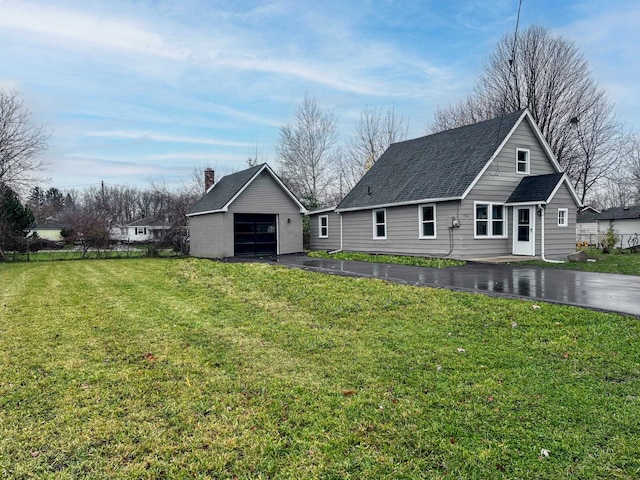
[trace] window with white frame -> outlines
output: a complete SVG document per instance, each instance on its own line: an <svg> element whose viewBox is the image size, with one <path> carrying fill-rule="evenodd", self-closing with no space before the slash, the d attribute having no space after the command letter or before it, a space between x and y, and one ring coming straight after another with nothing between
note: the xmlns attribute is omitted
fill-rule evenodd
<svg viewBox="0 0 640 480"><path fill-rule="evenodd" d="M500 204L482 203L476 203L475 206L474 216L475 230L474 236L480 238L503 238L506 236L505 221L505 211L504 206Z"/></svg>
<svg viewBox="0 0 640 480"><path fill-rule="evenodd" d="M516 148L516 172L520 174L530 174L530 150L521 148Z"/></svg>
<svg viewBox="0 0 640 480"><path fill-rule="evenodd" d="M318 220L319 222L319 238L328 238L328 215L321 215Z"/></svg>
<svg viewBox="0 0 640 480"><path fill-rule="evenodd" d="M568 226L568 209L564 208L559 208L558 210L557 223L558 226L564 227Z"/></svg>
<svg viewBox="0 0 640 480"><path fill-rule="evenodd" d="M435 205L419 205L419 238L424 239L436 238L436 217L435 212L436 208Z"/></svg>
<svg viewBox="0 0 640 480"><path fill-rule="evenodd" d="M142 227L136 227L135 230L135 235L146 235L147 233L147 229Z"/></svg>
<svg viewBox="0 0 640 480"><path fill-rule="evenodd" d="M386 239L386 209L373 210L373 239Z"/></svg>

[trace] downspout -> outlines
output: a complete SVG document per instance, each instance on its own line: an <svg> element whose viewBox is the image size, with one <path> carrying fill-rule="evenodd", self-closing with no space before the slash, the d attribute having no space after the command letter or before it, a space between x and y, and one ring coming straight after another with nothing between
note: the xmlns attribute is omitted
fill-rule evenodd
<svg viewBox="0 0 640 480"><path fill-rule="evenodd" d="M338 214L340 218L340 247L338 250L330 251L329 254L340 253L343 249L343 226L342 217L341 213L336 212L337 216Z"/></svg>
<svg viewBox="0 0 640 480"><path fill-rule="evenodd" d="M546 259L545 256L545 209L542 205L538 205L538 208L540 208L541 214L541 258L544 262L551 263L566 263L563 261Z"/></svg>

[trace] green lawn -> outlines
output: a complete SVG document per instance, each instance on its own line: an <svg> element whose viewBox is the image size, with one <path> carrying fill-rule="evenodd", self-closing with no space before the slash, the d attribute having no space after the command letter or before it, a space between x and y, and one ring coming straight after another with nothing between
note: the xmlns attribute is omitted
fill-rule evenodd
<svg viewBox="0 0 640 480"><path fill-rule="evenodd" d="M594 249L589 249L587 253L589 257L596 260L595 262L567 262L562 264L552 263L548 263L541 261L534 261L524 262L521 264L529 264L543 267L568 269L594 272L613 273L633 275L640 275L640 253L620 253L616 251L610 254L602 254L600 250Z"/></svg>
<svg viewBox="0 0 640 480"><path fill-rule="evenodd" d="M443 268L466 265L466 261L445 258L433 257L409 256L378 254L371 254L359 252L345 252L329 253L325 251L312 251L308 253L309 257L343 260L348 260L369 262L418 266L433 268Z"/></svg>
<svg viewBox="0 0 640 480"><path fill-rule="evenodd" d="M353 479L476 478L640 478L640 326L639 319L567 307L504 299L313 273L265 264L233 264L191 259L123 259L117 260L0 264L0 477L5 478L291 478Z"/></svg>
<svg viewBox="0 0 640 480"><path fill-rule="evenodd" d="M171 248L154 249L151 244L149 247L135 247L127 249L118 250L114 249L98 250L90 250L84 253L80 250L70 249L53 250L24 253L5 252L6 256L6 261L10 262L66 260L75 260L86 259L107 259L153 257L177 257L182 255Z"/></svg>

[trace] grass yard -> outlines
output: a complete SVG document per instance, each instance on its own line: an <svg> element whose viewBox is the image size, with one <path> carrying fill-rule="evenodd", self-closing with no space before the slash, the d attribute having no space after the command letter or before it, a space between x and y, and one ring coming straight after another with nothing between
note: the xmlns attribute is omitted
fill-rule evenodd
<svg viewBox="0 0 640 480"><path fill-rule="evenodd" d="M418 266L433 268L443 268L466 265L466 261L445 258L433 257L407 256L379 254L370 254L358 252L345 252L329 253L325 251L312 251L307 254L313 258L322 258L340 260L349 260L369 262Z"/></svg>
<svg viewBox="0 0 640 480"><path fill-rule="evenodd" d="M117 250L118 249L94 250L90 250L84 253L84 259L106 259L156 257L178 257L183 255L171 249L153 249L153 244L147 248L133 247L133 248ZM79 260L83 258L83 252L79 250L60 249L62 250L56 250L22 253L6 252L6 261L10 262L37 261Z"/></svg>
<svg viewBox="0 0 640 480"><path fill-rule="evenodd" d="M555 268L607 273L614 273L640 276L640 253L620 253L616 251L610 254L602 254L600 250L594 249L590 249L586 251L589 256L597 261L595 262L567 262L562 264L548 263L536 260L536 261L523 262L522 264L529 264L542 267Z"/></svg>
<svg viewBox="0 0 640 480"><path fill-rule="evenodd" d="M634 318L545 304L533 309L533 303L313 273L265 264L231 264L192 259L126 259L118 260L0 264L0 475L4 478L224 478L414 479L419 478L640 478L640 323Z"/></svg>

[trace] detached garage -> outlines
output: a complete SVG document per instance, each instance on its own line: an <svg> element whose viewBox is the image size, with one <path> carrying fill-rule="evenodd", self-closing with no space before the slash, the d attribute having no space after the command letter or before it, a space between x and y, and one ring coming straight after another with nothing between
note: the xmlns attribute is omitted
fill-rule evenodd
<svg viewBox="0 0 640 480"><path fill-rule="evenodd" d="M190 229L190 250L193 257L218 258L234 256L271 255L303 252L302 215L307 211L304 207L266 163L223 177L218 183L213 183L213 171L205 171L205 177L212 185L208 186L206 194L187 213Z"/></svg>

